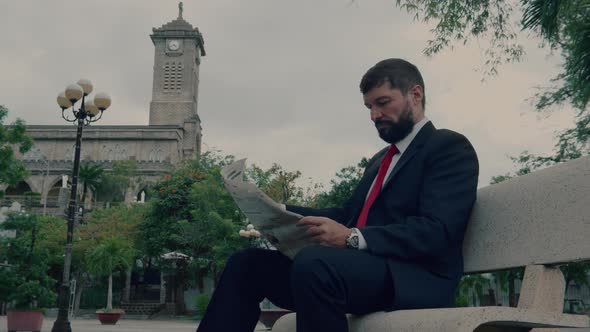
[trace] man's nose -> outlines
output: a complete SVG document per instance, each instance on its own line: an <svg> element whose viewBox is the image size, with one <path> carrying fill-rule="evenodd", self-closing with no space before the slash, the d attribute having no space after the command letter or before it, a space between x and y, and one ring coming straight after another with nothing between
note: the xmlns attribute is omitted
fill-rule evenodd
<svg viewBox="0 0 590 332"><path fill-rule="evenodd" d="M372 107L370 111L370 112L371 119L373 122L382 117L382 112L376 107Z"/></svg>

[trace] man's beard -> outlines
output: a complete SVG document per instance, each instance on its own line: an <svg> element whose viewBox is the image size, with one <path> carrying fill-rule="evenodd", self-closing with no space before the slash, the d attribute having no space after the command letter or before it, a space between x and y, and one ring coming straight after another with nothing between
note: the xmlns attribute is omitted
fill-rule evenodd
<svg viewBox="0 0 590 332"><path fill-rule="evenodd" d="M379 133L379 136L385 141L391 144L395 144L405 138L412 130L414 125L414 121L412 111L408 102L404 111L401 115L397 123L390 120L378 120L374 123ZM385 127L378 128L379 125L385 123L389 125Z"/></svg>

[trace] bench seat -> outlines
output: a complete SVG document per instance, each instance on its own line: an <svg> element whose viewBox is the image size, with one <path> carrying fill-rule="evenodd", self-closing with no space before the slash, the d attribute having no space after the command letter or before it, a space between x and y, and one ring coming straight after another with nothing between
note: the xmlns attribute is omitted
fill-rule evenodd
<svg viewBox="0 0 590 332"><path fill-rule="evenodd" d="M590 322L588 316L554 313L535 310L505 307L476 307L470 308L421 309L417 310L405 310L390 312L379 312L362 316L349 316L349 322L350 332L381 331L412 332L422 331L427 332L443 331L464 332L471 332L484 325L488 328L485 331L495 331L495 327L500 328L504 331L506 327L522 327L526 328L543 327L588 327ZM279 319L273 327L273 332L295 332L295 314L288 314ZM476 331L483 331L485 329L481 328Z"/></svg>

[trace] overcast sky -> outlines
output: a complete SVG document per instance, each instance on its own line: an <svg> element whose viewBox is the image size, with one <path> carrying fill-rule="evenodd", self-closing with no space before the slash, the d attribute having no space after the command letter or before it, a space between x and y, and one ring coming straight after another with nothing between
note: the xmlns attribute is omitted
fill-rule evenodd
<svg viewBox="0 0 590 332"><path fill-rule="evenodd" d="M431 36L428 25L412 21L410 16L394 6L394 0L194 0L184 2L184 18L203 32L207 54L201 62L199 114L202 120L204 149L218 149L267 168L275 161L289 170L300 170L316 182L327 183L340 168L355 164L364 156L370 156L386 145L378 137L358 89L358 82L366 70L381 59L395 57L407 59L419 67L425 80L427 101L426 114L438 128L448 128L464 134L474 145L480 160L480 186L487 185L491 176L511 172L514 168L507 156L526 150L546 154L553 149L555 131L572 124L572 111L566 110L541 115L534 112L529 98L534 95L536 86L542 85L557 73L559 58L549 55L548 50L537 48L538 40L525 34L521 36L527 52L524 61L518 64L501 67L499 76L484 83L478 69L482 62L480 46L476 43L446 51L430 59L420 53ZM55 101L56 95L67 85L83 77L91 79L96 90L110 93L114 102L99 124L147 124L152 87L154 48L149 36L153 27L159 27L178 16L177 1L165 0L0 0L0 103L10 108L9 122L19 116L29 124L64 124Z"/></svg>

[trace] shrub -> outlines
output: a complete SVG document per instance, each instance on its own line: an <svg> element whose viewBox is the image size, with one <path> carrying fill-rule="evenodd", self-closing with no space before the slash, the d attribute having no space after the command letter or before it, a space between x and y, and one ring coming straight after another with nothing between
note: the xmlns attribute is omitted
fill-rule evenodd
<svg viewBox="0 0 590 332"><path fill-rule="evenodd" d="M210 301L210 295L206 294L199 294L196 298L195 302L197 310L197 316L201 319L204 315Z"/></svg>

